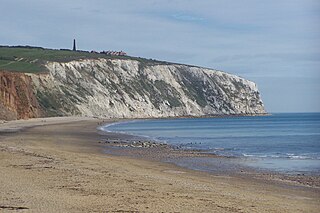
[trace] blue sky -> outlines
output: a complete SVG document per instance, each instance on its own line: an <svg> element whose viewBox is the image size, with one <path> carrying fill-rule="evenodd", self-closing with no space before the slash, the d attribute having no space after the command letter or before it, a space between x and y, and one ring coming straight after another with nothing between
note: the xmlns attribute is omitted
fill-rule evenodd
<svg viewBox="0 0 320 213"><path fill-rule="evenodd" d="M271 112L305 112L320 111L320 0L270 0L266 1L256 0L118 0L27 0L0 0L1 18L0 45L26 45L41 46L51 48L71 48L73 38L77 39L78 48L85 50L124 50L131 55L196 65L218 69L241 76L254 81L258 84L267 110Z"/></svg>

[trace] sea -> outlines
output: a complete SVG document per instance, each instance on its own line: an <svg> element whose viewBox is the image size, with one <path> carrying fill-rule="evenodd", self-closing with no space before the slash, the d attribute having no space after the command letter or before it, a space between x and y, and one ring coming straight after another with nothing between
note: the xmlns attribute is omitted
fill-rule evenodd
<svg viewBox="0 0 320 213"><path fill-rule="evenodd" d="M320 174L320 113L276 113L266 116L221 117L217 118L189 118L157 119L137 120L126 122L120 122L102 127L106 131L110 131L123 133L145 137L155 141L162 142L184 149L194 149L209 153L227 157L231 161L227 163L233 165L235 164L260 170L267 170L285 173L304 174ZM207 158L201 159L186 159L175 161L178 165L194 169L213 171L217 170L217 162L209 162L215 160Z"/></svg>

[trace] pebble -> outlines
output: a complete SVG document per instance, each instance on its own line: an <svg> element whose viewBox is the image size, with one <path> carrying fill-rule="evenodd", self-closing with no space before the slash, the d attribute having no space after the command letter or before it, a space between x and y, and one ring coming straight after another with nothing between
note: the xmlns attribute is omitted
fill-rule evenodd
<svg viewBox="0 0 320 213"><path fill-rule="evenodd" d="M142 148L147 148L158 147L162 147L167 146L167 144L161 143L157 143L149 141L135 141L123 142L116 140L106 140L105 143L110 144L115 144L120 147L125 147Z"/></svg>

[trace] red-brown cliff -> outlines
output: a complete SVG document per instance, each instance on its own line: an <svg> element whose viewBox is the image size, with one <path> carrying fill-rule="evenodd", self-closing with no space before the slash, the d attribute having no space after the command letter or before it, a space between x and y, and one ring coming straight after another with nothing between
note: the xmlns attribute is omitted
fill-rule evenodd
<svg viewBox="0 0 320 213"><path fill-rule="evenodd" d="M0 120L4 120L23 119L33 118L41 116L41 110L38 102L33 90L32 82L30 77L23 73L16 73L12 72L0 71Z"/></svg>

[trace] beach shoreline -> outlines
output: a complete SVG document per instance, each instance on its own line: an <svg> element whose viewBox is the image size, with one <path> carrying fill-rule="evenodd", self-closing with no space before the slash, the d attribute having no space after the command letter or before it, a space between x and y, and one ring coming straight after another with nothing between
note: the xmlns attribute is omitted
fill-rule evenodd
<svg viewBox="0 0 320 213"><path fill-rule="evenodd" d="M175 211L188 212L289 212L318 212L320 191L316 184L306 184L302 181L277 180L277 178L255 177L250 174L238 175L221 174L217 175L188 169L176 166L171 163L158 162L159 159L137 158L137 156L115 155L106 152L108 145L104 141L107 137L125 141L128 136L115 133L102 133L96 128L104 123L109 123L117 121L88 118L77 118L44 118L36 120L8 122L0 125L0 164L3 174L0 178L2 187L1 193L0 210L6 210L23 208L35 212L54 212L63 210L70 212L106 211L115 212L171 212ZM141 155L156 153L153 148L168 149L160 146L148 148L126 147L128 153L134 150L142 150ZM162 154L166 155L173 150L168 150ZM178 151L183 155L188 154ZM157 150L159 153L164 150Z"/></svg>
<svg viewBox="0 0 320 213"><path fill-rule="evenodd" d="M320 187L320 178L319 171L303 172L281 171L263 168L258 166L248 166L246 162L258 161L254 158L235 156L228 156L216 154L202 149L187 149L180 145L169 144L164 141L146 136L138 135L122 132L112 131L107 129L108 127L116 124L136 122L142 119L125 119L99 126L98 129L101 130L100 134L107 136L99 142L106 145L105 153L118 156L129 156L135 158L171 163L184 168L206 172L217 175L245 176L251 178L256 178L271 181L281 181L295 185L299 185L311 187Z"/></svg>

